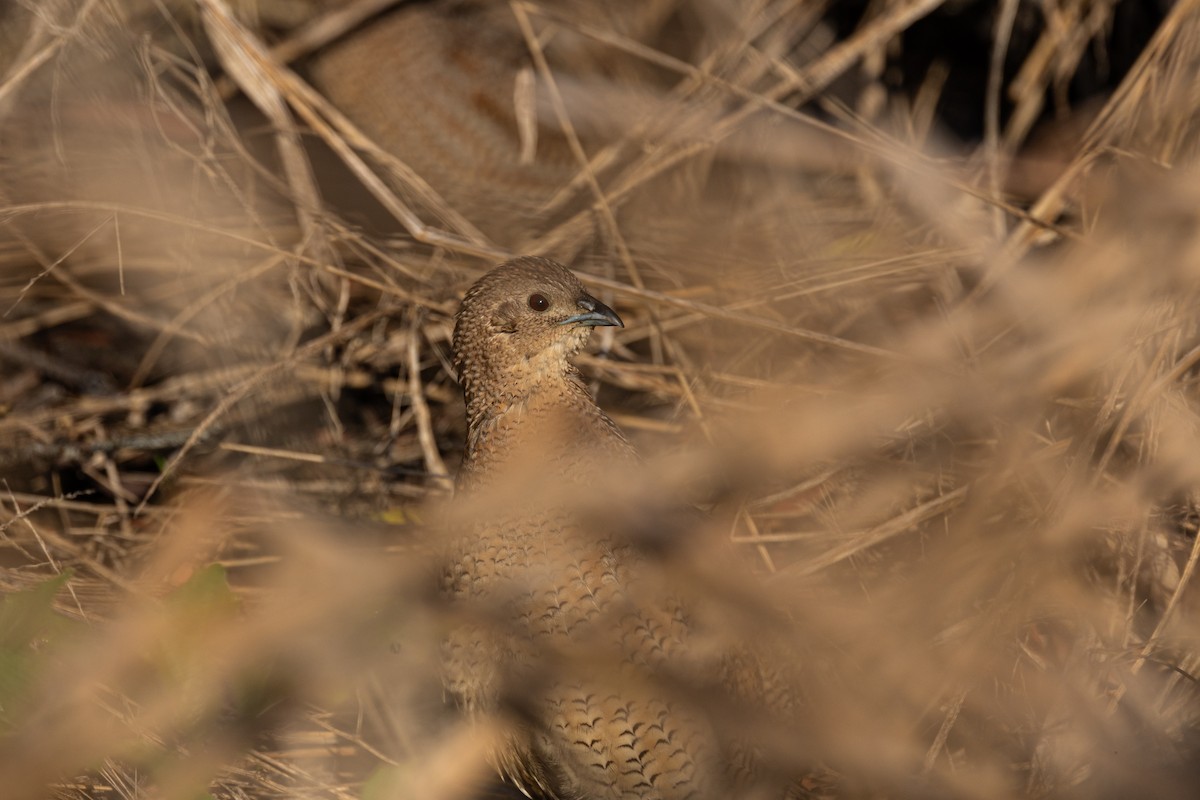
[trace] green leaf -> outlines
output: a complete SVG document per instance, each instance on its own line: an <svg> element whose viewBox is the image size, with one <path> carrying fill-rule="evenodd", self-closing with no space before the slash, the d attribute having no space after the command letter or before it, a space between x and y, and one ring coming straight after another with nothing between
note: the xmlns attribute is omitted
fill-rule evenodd
<svg viewBox="0 0 1200 800"><path fill-rule="evenodd" d="M73 574L68 570L27 590L12 593L0 600L0 647L24 647L48 633L48 628L54 627L61 619L53 610L53 599Z"/></svg>
<svg viewBox="0 0 1200 800"><path fill-rule="evenodd" d="M363 785L361 796L361 800L394 800L403 779L404 770L395 766L385 766L377 769L372 773Z"/></svg>
<svg viewBox="0 0 1200 800"><path fill-rule="evenodd" d="M213 564L199 570L194 574L169 597L168 604L180 610L195 610L222 615L236 612L240 606L239 600L229 585L227 571L221 564Z"/></svg>
<svg viewBox="0 0 1200 800"><path fill-rule="evenodd" d="M44 658L45 644L54 640L69 626L68 621L53 610L54 597L71 577L72 573L67 571L28 590L11 593L0 600L0 726L9 727L14 719L14 709L19 706L37 672L38 665Z"/></svg>

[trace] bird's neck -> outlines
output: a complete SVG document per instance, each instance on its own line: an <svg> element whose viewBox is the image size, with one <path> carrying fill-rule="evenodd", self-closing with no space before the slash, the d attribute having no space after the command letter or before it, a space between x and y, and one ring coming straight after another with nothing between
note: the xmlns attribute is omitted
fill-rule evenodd
<svg viewBox="0 0 1200 800"><path fill-rule="evenodd" d="M465 382L468 424L467 445L458 484L460 490L472 491L497 482L526 480L530 475L552 472L556 479L576 481L615 458L624 460L632 455L632 450L611 420L597 407L580 374L572 367L567 371L542 372L536 379L520 380L498 377L495 382Z"/></svg>
<svg viewBox="0 0 1200 800"><path fill-rule="evenodd" d="M468 428L473 431L477 426L492 425L504 418L511 417L536 406L570 405L580 399L590 399L579 371L569 364L564 368L551 371L518 367L499 372L485 372L464 384Z"/></svg>

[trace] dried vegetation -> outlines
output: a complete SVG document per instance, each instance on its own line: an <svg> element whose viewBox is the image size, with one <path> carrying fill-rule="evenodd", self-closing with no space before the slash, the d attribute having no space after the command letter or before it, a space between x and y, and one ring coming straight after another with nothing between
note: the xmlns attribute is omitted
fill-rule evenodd
<svg viewBox="0 0 1200 800"><path fill-rule="evenodd" d="M596 489L604 507L664 554L664 567L720 602L736 635L772 639L793 655L806 700L800 720L744 720L772 764L803 770L811 794L835 797L1192 797L1200 777L1200 605L1195 584L1200 473L1200 164L1200 3L885 1L859 12L812 0L676 0L540 3L19 0L0 8L0 720L0 785L6 798L468 797L483 776L487 730L467 728L442 709L434 656L447 617L430 596L427 573L463 434L462 403L447 357L456 298L484 269L513 253L543 253L572 264L627 323L580 361L602 401L647 456L646 472ZM944 127L964 115L980 121L967 146ZM707 511L683 525L668 511L684 500ZM952 51L979 47L973 73ZM351 29L377 30L373 52Z"/></svg>

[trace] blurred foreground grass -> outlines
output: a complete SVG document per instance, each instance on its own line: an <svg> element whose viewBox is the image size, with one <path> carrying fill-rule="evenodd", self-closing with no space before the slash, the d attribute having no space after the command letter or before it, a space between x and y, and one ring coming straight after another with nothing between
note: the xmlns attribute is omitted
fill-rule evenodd
<svg viewBox="0 0 1200 800"><path fill-rule="evenodd" d="M794 655L807 700L802 721L784 730L759 725L762 748L812 774L811 793L838 797L1192 797L1200 776L1200 618L1194 583L1200 477L1200 183L1196 165L1200 10L1194 1L1162 5L1127 72L1096 83L1128 4L885 2L858 18L833 3L678 1L629 17L623 4L255 3L53 1L0 11L0 477L0 781L4 797L467 797L489 772L482 757L493 731L466 727L442 708L436 644L452 620L431 595L429 577L465 425L447 348L458 296L483 270L512 252L538 252L570 262L627 322L580 361L602 403L639 444L647 468L604 487L603 502L637 524L682 503L704 506L707 522L657 526L682 540L667 568L727 609L730 636L773 638ZM344 118L287 65L389 4L411 48L445 35L455 59L428 57L445 85L375 54L384 96L434 133L382 139L361 106ZM913 68L922 23L951 27L965 6L995 6L978 17L998 68L980 71L971 100L938 101L964 68L949 53ZM455 108L477 108L476 88L513 130L511 148L444 164L430 140L453 152ZM982 119L979 143L959 144L941 125L968 104ZM1097 84L1085 102L1071 87Z"/></svg>

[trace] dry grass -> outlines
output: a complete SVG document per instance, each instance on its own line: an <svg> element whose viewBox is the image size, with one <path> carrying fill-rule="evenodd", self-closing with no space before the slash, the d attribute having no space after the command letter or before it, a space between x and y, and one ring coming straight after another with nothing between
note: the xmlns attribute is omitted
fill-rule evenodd
<svg viewBox="0 0 1200 800"><path fill-rule="evenodd" d="M1116 91L1058 128L1067 143L1040 148L1030 134L1047 100L1066 112L1067 88L1103 43L1111 5L1063 0L1048 23L1018 2L997 3L981 144L968 152L945 144L932 113L949 67L935 64L910 96L888 89L886 52L941 2L879 2L848 37L834 37L817 2L681 0L646 27L613 25L573 4L492 4L513 44L530 55L516 116L543 121L535 152L564 164L536 212L511 218L459 203L488 176L425 178L420 154L386 153L288 65L389 3L251 4L53 0L0 11L0 218L0 591L0 783L5 797L464 797L483 776L487 730L466 727L442 708L435 653L448 618L427 591L431 560L447 497L465 426L447 349L457 297L487 267L514 252L544 253L571 262L627 323L580 361L610 411L647 455L646 471L597 488L604 510L667 541L664 569L722 607L732 635L770 639L794 658L806 703L798 721L727 719L755 733L772 763L807 772L811 792L837 797L1188 797L1200 775L1200 610L1194 585L1200 476L1200 197L1198 177L1200 5L1177 1ZM668 510L684 501L705 507L707 522L680 524ZM1023 63L1002 80L1005 47L1020 40ZM356 207L323 200L351 185L362 195Z"/></svg>

